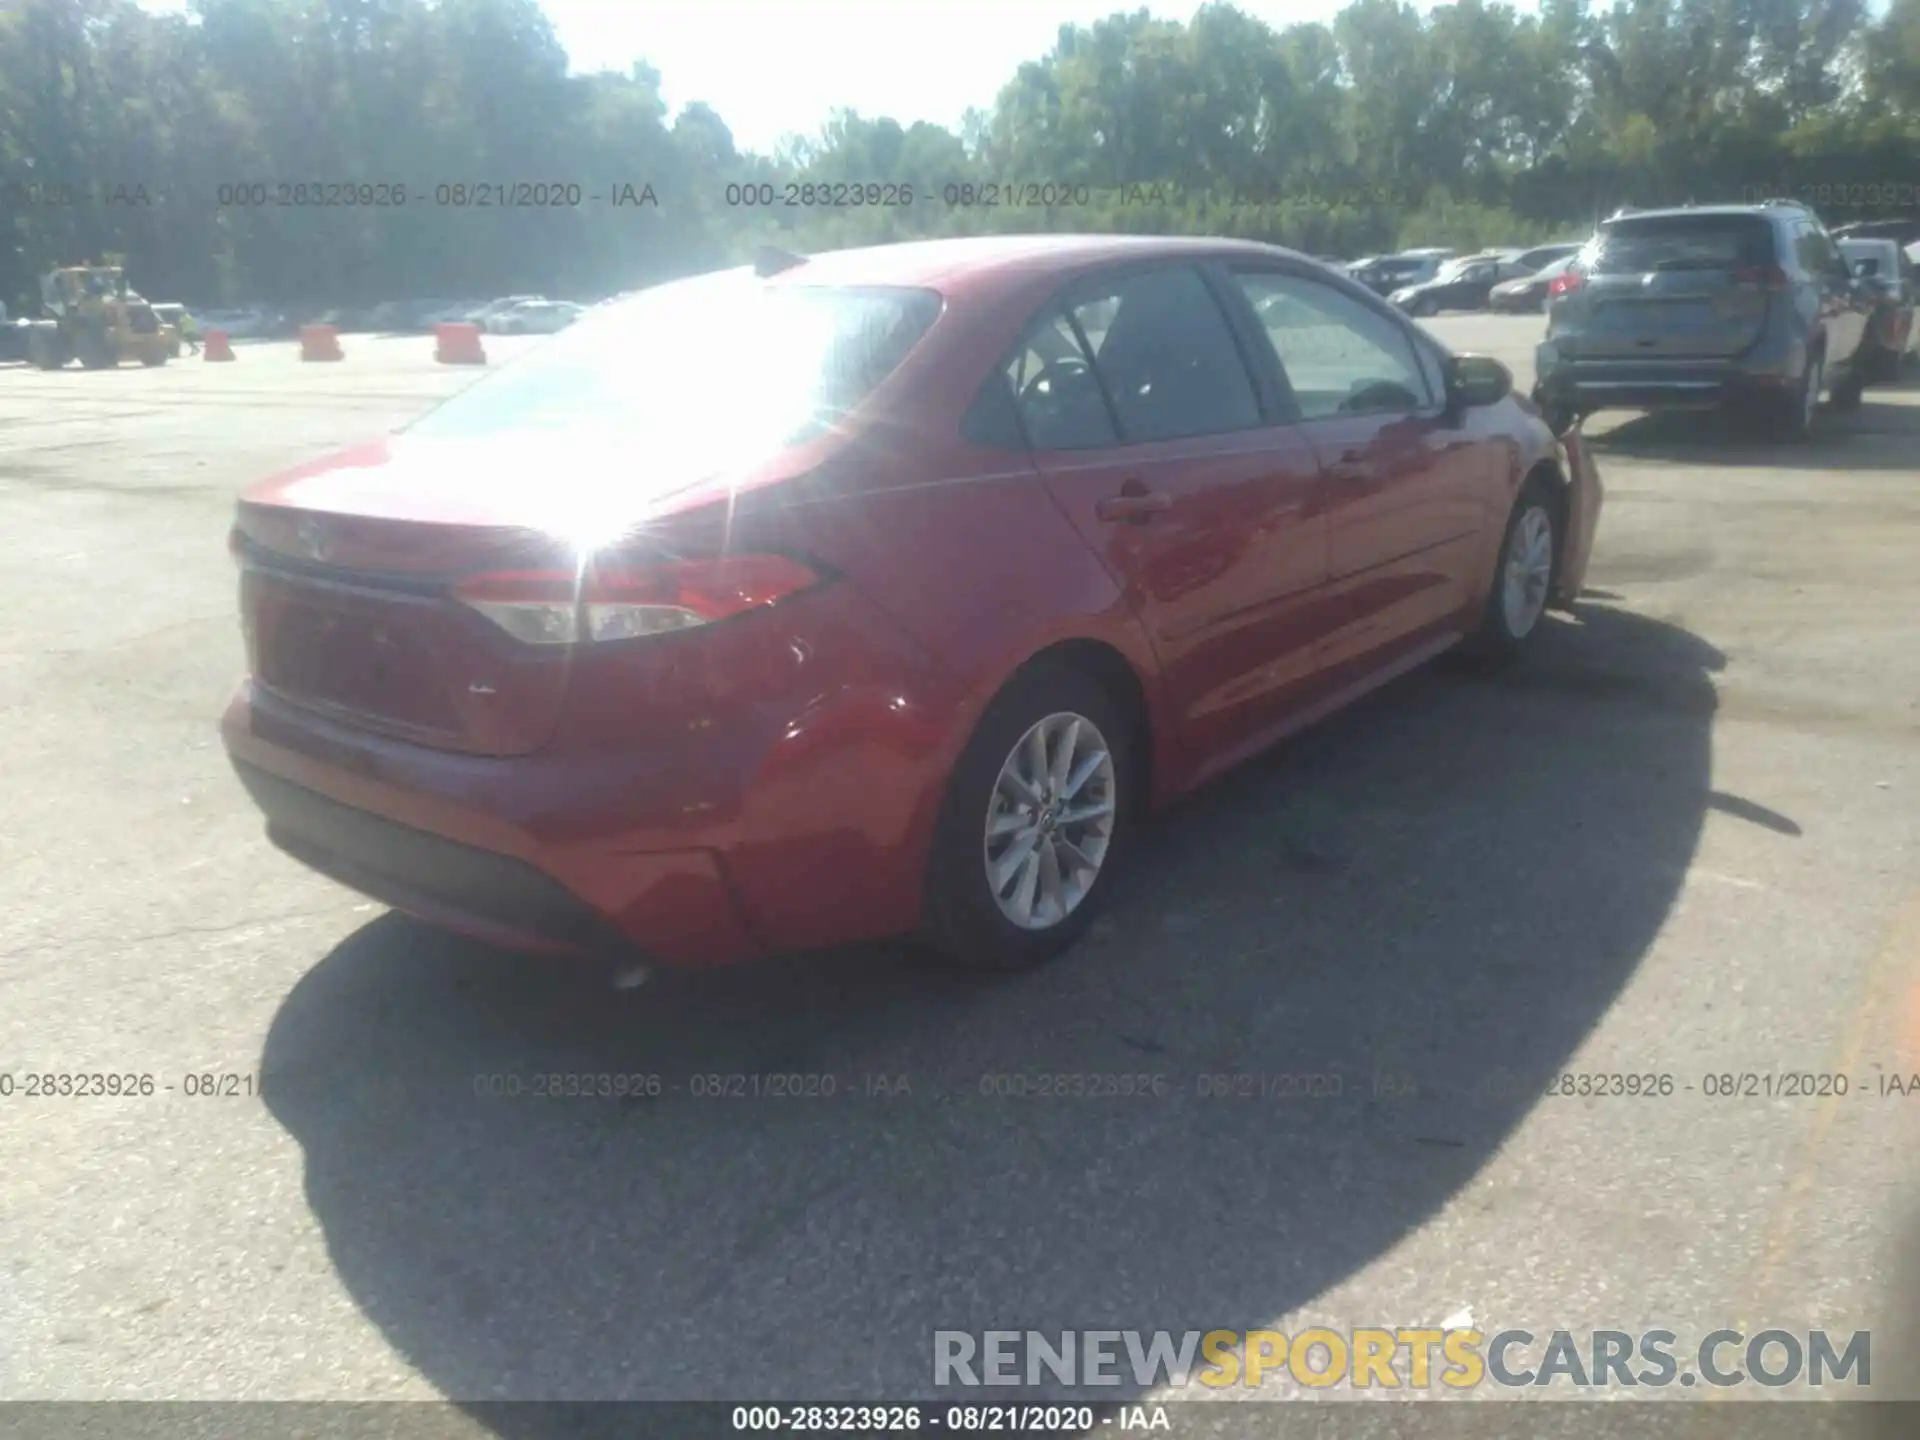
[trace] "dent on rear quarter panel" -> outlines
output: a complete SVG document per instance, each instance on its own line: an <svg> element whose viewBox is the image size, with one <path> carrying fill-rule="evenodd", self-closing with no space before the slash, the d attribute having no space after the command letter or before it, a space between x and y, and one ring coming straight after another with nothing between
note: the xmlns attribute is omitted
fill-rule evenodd
<svg viewBox="0 0 1920 1440"><path fill-rule="evenodd" d="M1064 640L1083 639L1108 643L1126 659L1142 683L1155 741L1155 785L1174 782L1181 768L1149 643L1113 577L1060 511L1025 458L973 452L950 468L959 478L858 488L831 502L802 508L811 548L846 568L875 605L925 649L939 667L945 733L939 774L932 775L915 824L920 840L927 840L945 779L985 707L1016 669L1039 651Z"/></svg>

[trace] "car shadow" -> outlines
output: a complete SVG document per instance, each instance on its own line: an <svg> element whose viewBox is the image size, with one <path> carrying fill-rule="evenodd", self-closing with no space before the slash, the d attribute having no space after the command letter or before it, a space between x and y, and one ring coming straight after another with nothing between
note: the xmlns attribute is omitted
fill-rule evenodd
<svg viewBox="0 0 1920 1440"><path fill-rule="evenodd" d="M306 1192L344 1286L399 1353L451 1400L662 1398L933 1398L934 1331L1257 1328L1309 1302L1432 1218L1494 1155L1626 985L1676 900L1710 805L1742 804L1711 788L1715 649L1688 632L1620 610L1594 606L1554 627L1521 669L1487 681L1437 666L1407 678L1193 799L1145 833L1110 912L1075 950L1042 971L997 981L954 975L883 945L608 989L563 964L511 957L391 916L365 926L313 966L275 1014L262 1059L266 1105L304 1150ZM536 1076L660 1076L660 1094L630 1098L534 1098ZM559 1411L485 1411L498 1432L548 1440ZM768 1098L732 1076L790 1075L809 1098ZM1131 1379L1080 1396L1121 1400L1140 1393Z"/></svg>
<svg viewBox="0 0 1920 1440"><path fill-rule="evenodd" d="M1910 471L1920 432L1920 406L1888 399L1920 390L1920 378L1912 377L1868 388L1858 410L1848 415L1823 411L1812 439L1802 442L1773 439L1757 433L1754 421L1716 412L1640 413L1623 420L1601 415L1588 420L1584 433L1599 460L1615 457L1693 465L1856 471Z"/></svg>

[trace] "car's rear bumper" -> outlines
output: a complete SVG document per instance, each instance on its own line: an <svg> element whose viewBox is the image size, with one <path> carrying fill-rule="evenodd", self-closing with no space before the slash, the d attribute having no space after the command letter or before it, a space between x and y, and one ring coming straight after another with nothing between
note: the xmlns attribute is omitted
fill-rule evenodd
<svg viewBox="0 0 1920 1440"><path fill-rule="evenodd" d="M1584 413L1610 409L1665 410L1709 410L1789 394L1799 378L1798 368L1785 365L1738 363L1694 358L1650 360L1573 360L1562 356L1551 340L1543 342L1535 355L1539 392L1547 401Z"/></svg>
<svg viewBox="0 0 1920 1440"><path fill-rule="evenodd" d="M222 741L282 848L316 870L423 918L525 949L591 954L613 945L644 952L662 965L703 966L896 935L916 927L938 801L968 723L952 678L882 620L851 586L824 586L810 602L784 607L777 624L718 627L692 663L582 665L560 729L536 752L502 757L424 745L299 704L252 680L241 684L222 719Z"/></svg>
<svg viewBox="0 0 1920 1440"><path fill-rule="evenodd" d="M309 867L375 899L443 925L511 948L582 954L618 949L625 940L601 915L546 874L524 862L447 839L341 803L237 758L234 770L267 821L269 838L282 850Z"/></svg>
<svg viewBox="0 0 1920 1440"><path fill-rule="evenodd" d="M454 756L352 732L294 710L246 682L222 718L222 736L235 770L266 820L269 839L291 857L363 894L441 926L517 950L585 957L637 952L662 965L704 966L752 958L768 948L748 926L720 854L693 835L683 848L634 850L631 832L563 833L580 821L566 812L567 796L593 784L595 777L555 765Z"/></svg>

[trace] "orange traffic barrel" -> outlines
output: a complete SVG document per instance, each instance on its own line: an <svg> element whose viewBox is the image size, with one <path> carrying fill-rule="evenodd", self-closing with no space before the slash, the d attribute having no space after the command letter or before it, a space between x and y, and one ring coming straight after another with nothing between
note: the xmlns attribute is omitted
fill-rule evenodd
<svg viewBox="0 0 1920 1440"><path fill-rule="evenodd" d="M337 328L330 325L305 325L300 327L299 336L302 361L338 361L344 358L339 342Z"/></svg>
<svg viewBox="0 0 1920 1440"><path fill-rule="evenodd" d="M480 326L470 323L442 323L435 326L436 345L435 358L439 363L458 364L486 364L487 360L482 343Z"/></svg>
<svg viewBox="0 0 1920 1440"><path fill-rule="evenodd" d="M232 361L236 358L231 348L228 332L221 330L208 330L204 337L204 359L208 361Z"/></svg>

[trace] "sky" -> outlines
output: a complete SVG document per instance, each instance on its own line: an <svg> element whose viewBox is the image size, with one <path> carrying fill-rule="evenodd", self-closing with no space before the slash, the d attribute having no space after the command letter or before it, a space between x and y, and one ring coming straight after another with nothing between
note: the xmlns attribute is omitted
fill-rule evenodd
<svg viewBox="0 0 1920 1440"><path fill-rule="evenodd" d="M904 124L923 119L955 129L968 106L987 109L1021 63L1051 50L1060 25L1090 23L1110 14L1140 8L1126 0L545 0L544 6L577 69L624 68L642 56L662 73L664 97L675 112L691 101L706 101L729 126L739 147L767 152L788 132L814 133L842 105L870 117L890 116ZM1343 0L1243 0L1237 7L1275 26L1333 18ZM1193 3L1147 5L1156 16L1186 21L1199 6Z"/></svg>
<svg viewBox="0 0 1920 1440"><path fill-rule="evenodd" d="M835 108L851 108L872 119L888 115L906 125L922 119L956 129L969 106L987 109L1021 63L1046 54L1063 24L1087 25L1110 14L1143 8L1136 0L542 0L575 70L626 69L642 58L662 73L664 98L675 115L690 102L705 101L728 123L738 147L768 153L787 133L816 134ZM1240 0L1236 7L1280 29L1292 23L1332 20L1346 0ZM1187 21L1199 7L1199 0L1144 6L1158 17ZM140 0L155 12L183 11L186 0ZM1536 0L1508 0L1523 13L1537 9Z"/></svg>
<svg viewBox="0 0 1920 1440"><path fill-rule="evenodd" d="M872 119L888 115L906 125L922 119L955 129L969 106L987 109L1021 62L1045 55L1063 24L1087 24L1115 12L1141 8L1128 0L545 0L543 5L576 70L626 69L641 58L662 72L664 97L674 114L695 100L709 103L729 126L739 147L767 153L788 133L815 134L835 108L848 107ZM1238 7L1280 30L1293 23L1332 20L1345 0L1238 0ZM1198 2L1147 5L1156 16L1186 21L1198 7ZM185 0L143 0L149 10L179 10ZM1537 0L1508 0L1522 14L1537 10ZM1883 12L1888 0L1870 0L1870 11Z"/></svg>

